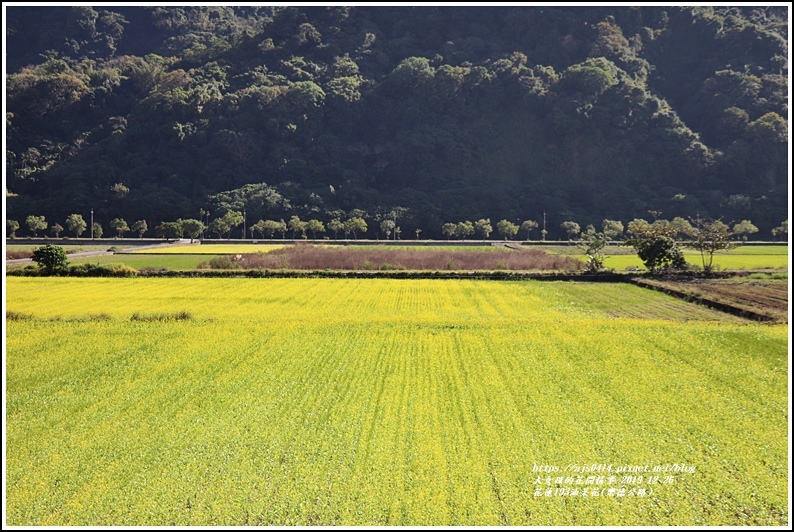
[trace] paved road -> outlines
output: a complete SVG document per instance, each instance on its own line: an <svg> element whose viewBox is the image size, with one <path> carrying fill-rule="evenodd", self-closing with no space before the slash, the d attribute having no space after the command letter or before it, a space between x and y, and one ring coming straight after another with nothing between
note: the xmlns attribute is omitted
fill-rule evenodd
<svg viewBox="0 0 794 532"><path fill-rule="evenodd" d="M171 247L177 245L191 244L189 239L182 239L174 242L144 246L132 246L121 249L121 251L133 251ZM113 255L112 251L103 250L101 251L90 251L67 254L67 259L83 257L109 255ZM22 259L18 259L6 260L6 264L12 264L29 263L33 260L29 258L24 258Z"/></svg>

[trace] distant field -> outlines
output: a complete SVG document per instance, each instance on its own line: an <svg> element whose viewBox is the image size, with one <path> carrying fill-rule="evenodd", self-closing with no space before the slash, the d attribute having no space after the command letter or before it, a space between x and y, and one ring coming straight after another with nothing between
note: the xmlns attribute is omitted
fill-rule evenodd
<svg viewBox="0 0 794 532"><path fill-rule="evenodd" d="M9 525L566 525L785 525L788 521L787 326L759 326L634 286L545 282L246 279L126 279L8 278L6 337L6 518ZM610 473L576 472L576 466L611 464ZM688 472L653 473L652 467L689 467ZM539 467L560 467L560 473L540 472ZM643 472L618 471L627 465Z"/></svg>
<svg viewBox="0 0 794 532"><path fill-rule="evenodd" d="M735 249L725 252L714 253L714 264L717 269L724 270L777 269L788 269L788 246L741 246ZM630 248L617 248L609 247L606 252L605 267L623 271L628 268L634 268L645 269L641 261ZM549 253L571 254L583 261L587 258L573 247L544 247ZM684 250L686 261L694 266L702 267L700 254L692 250Z"/></svg>
<svg viewBox="0 0 794 532"><path fill-rule="evenodd" d="M358 245L353 244L345 246L348 249L365 250L374 249L382 249L398 251L466 251L480 253L497 252L510 249L503 246L497 246L488 244L467 246L463 245L418 245L414 246L408 245L380 245L376 244L372 245Z"/></svg>
<svg viewBox="0 0 794 532"><path fill-rule="evenodd" d="M101 264L122 263L137 269L147 268L180 270L195 269L199 263L210 259L214 257L209 255L190 255L168 254L137 254L126 254L98 256L69 259L69 264L81 264L85 263L96 264Z"/></svg>
<svg viewBox="0 0 794 532"><path fill-rule="evenodd" d="M111 246L107 244L95 245L69 245L55 244L64 249L68 253L87 251L105 250ZM5 246L7 251L32 251L42 246L40 245L19 245L14 244Z"/></svg>
<svg viewBox="0 0 794 532"><path fill-rule="evenodd" d="M138 254L214 254L218 255L223 254L254 253L265 253L285 247L288 244L280 245L248 244L209 244L203 245L195 244L193 245L182 245L135 251Z"/></svg>

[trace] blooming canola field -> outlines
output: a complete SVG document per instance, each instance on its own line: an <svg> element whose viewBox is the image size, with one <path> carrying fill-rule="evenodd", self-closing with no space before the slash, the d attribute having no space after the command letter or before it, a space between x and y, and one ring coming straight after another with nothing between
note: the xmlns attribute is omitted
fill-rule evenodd
<svg viewBox="0 0 794 532"><path fill-rule="evenodd" d="M633 286L598 283L323 279L109 279L8 277L6 307L6 520L9 525L775 525L787 524L787 325L757 325Z"/></svg>

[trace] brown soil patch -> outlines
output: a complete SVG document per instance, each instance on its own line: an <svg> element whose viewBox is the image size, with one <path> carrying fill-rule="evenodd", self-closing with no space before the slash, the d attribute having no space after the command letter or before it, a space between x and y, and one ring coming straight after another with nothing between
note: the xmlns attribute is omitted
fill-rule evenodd
<svg viewBox="0 0 794 532"><path fill-rule="evenodd" d="M729 279L706 279L644 280L645 283L678 291L688 295L701 298L746 310L772 318L776 321L786 322L788 315L788 283L784 280L756 280L727 278Z"/></svg>

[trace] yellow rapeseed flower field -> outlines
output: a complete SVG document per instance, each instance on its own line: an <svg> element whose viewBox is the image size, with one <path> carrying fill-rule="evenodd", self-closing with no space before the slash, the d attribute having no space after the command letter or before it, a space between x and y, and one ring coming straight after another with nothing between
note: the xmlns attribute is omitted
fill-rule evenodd
<svg viewBox="0 0 794 532"><path fill-rule="evenodd" d="M551 282L301 279L107 279L9 277L7 281L6 363L7 405L6 519L9 525L778 525L787 523L787 326L760 326L632 286Z"/></svg>

